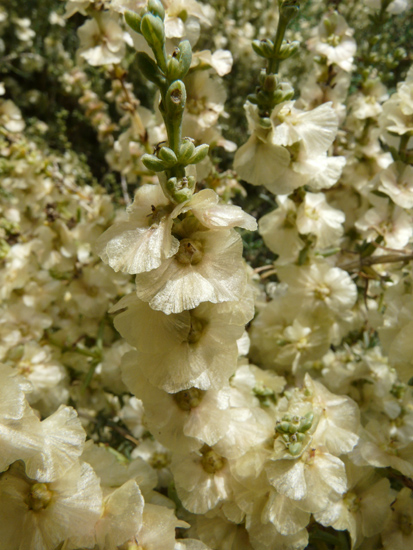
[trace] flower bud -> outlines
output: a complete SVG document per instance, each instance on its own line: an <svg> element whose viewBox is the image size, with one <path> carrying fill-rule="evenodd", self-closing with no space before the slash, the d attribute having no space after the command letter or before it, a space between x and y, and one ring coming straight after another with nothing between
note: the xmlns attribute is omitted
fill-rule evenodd
<svg viewBox="0 0 413 550"><path fill-rule="evenodd" d="M148 43L151 47L156 46L160 44L163 45L165 41L164 26L162 20L151 13L146 13L143 17L140 24L141 32L144 37Z"/></svg>
<svg viewBox="0 0 413 550"><path fill-rule="evenodd" d="M280 15L289 21L295 17L300 9L299 0L281 0L280 5Z"/></svg>
<svg viewBox="0 0 413 550"><path fill-rule="evenodd" d="M195 150L195 147L192 141L188 138L184 138L182 143L180 146L178 158L179 162L183 165L187 165L189 160L192 156Z"/></svg>
<svg viewBox="0 0 413 550"><path fill-rule="evenodd" d="M157 16L161 18L161 20L164 20L165 16L165 10L162 4L159 0L149 0L148 3L148 9L152 14Z"/></svg>
<svg viewBox="0 0 413 550"><path fill-rule="evenodd" d="M167 112L171 119L181 119L185 107L186 99L186 90L184 85L181 80L177 80L170 85L166 94L165 101L165 108Z"/></svg>
<svg viewBox="0 0 413 550"><path fill-rule="evenodd" d="M254 40L252 43L252 47L255 52L256 53L260 56L266 58L271 58L273 54L274 45L272 41L268 39L264 39L262 40Z"/></svg>
<svg viewBox="0 0 413 550"><path fill-rule="evenodd" d="M129 27L133 30L138 33L141 33L141 21L142 19L140 15L132 11L128 10L126 10L124 14L125 21Z"/></svg>
<svg viewBox="0 0 413 550"><path fill-rule="evenodd" d="M160 149L158 153L158 157L166 164L167 164L169 168L173 166L178 163L178 159L173 150L168 147L165 146Z"/></svg>
<svg viewBox="0 0 413 550"><path fill-rule="evenodd" d="M187 162L187 164L196 164L200 162L207 156L209 149L209 145L207 144L203 144L197 147L196 147L193 154Z"/></svg>
<svg viewBox="0 0 413 550"><path fill-rule="evenodd" d="M163 171L168 167L166 163L165 162L154 155L146 154L144 154L141 159L144 166L150 170L155 172L159 172Z"/></svg>
<svg viewBox="0 0 413 550"><path fill-rule="evenodd" d="M298 41L294 41L290 43L284 40L281 46L278 56L279 59L286 59L294 55L298 50L300 46L300 44Z"/></svg>

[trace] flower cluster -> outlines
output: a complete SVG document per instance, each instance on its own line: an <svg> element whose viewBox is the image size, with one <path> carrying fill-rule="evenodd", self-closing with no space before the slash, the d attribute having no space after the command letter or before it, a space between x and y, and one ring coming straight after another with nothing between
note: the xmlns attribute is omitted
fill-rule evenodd
<svg viewBox="0 0 413 550"><path fill-rule="evenodd" d="M407 49L411 3L406 0L374 0L341 2L278 0L278 7L263 1L131 0L73 0L28 11L25 1L10 0L10 8L0 13L0 171L2 178L0 197L0 550L13 550L336 550L406 550L413 543L413 343L412 216L413 198L413 70Z"/></svg>

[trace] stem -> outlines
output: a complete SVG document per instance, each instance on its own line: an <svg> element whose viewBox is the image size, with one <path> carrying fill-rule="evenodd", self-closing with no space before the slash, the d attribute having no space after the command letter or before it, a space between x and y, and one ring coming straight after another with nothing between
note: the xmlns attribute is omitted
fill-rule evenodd
<svg viewBox="0 0 413 550"><path fill-rule="evenodd" d="M271 74L277 74L279 69L280 61L277 56L280 50L289 21L289 19L284 16L280 12L280 17L274 42L273 57L269 61L266 71L268 75Z"/></svg>
<svg viewBox="0 0 413 550"><path fill-rule="evenodd" d="M182 119L178 124L174 121L168 121L165 116L164 119L168 136L169 147L178 155L182 139L182 123L181 125Z"/></svg>
<svg viewBox="0 0 413 550"><path fill-rule="evenodd" d="M407 262L413 259L413 253L404 255L402 254L391 254L379 256L370 256L353 261L339 267L344 270L351 271L358 268L360 269L365 266L370 266L378 264L394 263L401 262Z"/></svg>

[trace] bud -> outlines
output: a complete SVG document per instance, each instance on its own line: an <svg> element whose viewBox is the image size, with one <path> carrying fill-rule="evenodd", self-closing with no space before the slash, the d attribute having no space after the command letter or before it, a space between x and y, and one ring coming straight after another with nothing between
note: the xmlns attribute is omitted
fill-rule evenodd
<svg viewBox="0 0 413 550"><path fill-rule="evenodd" d="M298 41L294 41L290 43L286 41L283 41L283 43L280 49L279 53L277 57L280 59L286 59L290 57L295 54L298 50L300 46L300 44Z"/></svg>
<svg viewBox="0 0 413 550"><path fill-rule="evenodd" d="M168 59L167 64L166 77L167 75L168 80L172 81L177 80L181 78L181 69L179 61L177 58L172 56Z"/></svg>
<svg viewBox="0 0 413 550"><path fill-rule="evenodd" d="M159 0L149 0L148 3L148 9L152 14L157 16L161 18L161 20L164 20L165 16L165 10L162 4Z"/></svg>
<svg viewBox="0 0 413 550"><path fill-rule="evenodd" d="M196 164L200 162L207 156L209 149L209 145L207 144L203 144L197 147L196 147L193 154L187 162L187 164Z"/></svg>
<svg viewBox="0 0 413 550"><path fill-rule="evenodd" d="M192 156L195 150L195 147L191 140L187 138L184 138L183 142L180 147L179 152L178 159L180 164L185 165L187 165L189 160Z"/></svg>
<svg viewBox="0 0 413 550"><path fill-rule="evenodd" d="M181 80L175 80L169 87L166 94L165 101L165 108L170 117L177 119L181 119L184 111L186 100L186 90L184 85Z"/></svg>
<svg viewBox="0 0 413 550"><path fill-rule="evenodd" d="M195 185L195 178L191 176L189 177L184 177L178 180L176 177L169 178L166 184L166 188L169 195L178 203L182 203L191 198Z"/></svg>
<svg viewBox="0 0 413 550"><path fill-rule="evenodd" d="M164 26L162 20L158 17L150 13L146 13L143 17L141 21L140 28L142 34L150 46L154 49L158 48L159 46L163 47L165 40Z"/></svg>
<svg viewBox="0 0 413 550"><path fill-rule="evenodd" d="M273 54L274 45L272 41L268 39L265 39L261 40L254 40L252 43L252 47L255 52L260 56L266 58L271 58Z"/></svg>
<svg viewBox="0 0 413 550"><path fill-rule="evenodd" d="M167 166L164 161L163 161L154 155L146 154L144 154L141 158L142 162L146 168L152 171L156 172L160 172L164 171L167 167Z"/></svg>
<svg viewBox="0 0 413 550"><path fill-rule="evenodd" d="M140 15L132 11L128 10L126 10L124 14L125 21L129 27L133 30L138 33L141 33L141 29L140 27L141 23L141 19L142 19Z"/></svg>
<svg viewBox="0 0 413 550"><path fill-rule="evenodd" d="M168 147L165 146L160 149L158 153L158 157L166 164L167 164L169 168L173 166L178 163L178 160L173 150Z"/></svg>
<svg viewBox="0 0 413 550"><path fill-rule="evenodd" d="M300 0L281 0L280 3L280 14L281 16L289 21L295 17L298 13L300 8L299 1Z"/></svg>

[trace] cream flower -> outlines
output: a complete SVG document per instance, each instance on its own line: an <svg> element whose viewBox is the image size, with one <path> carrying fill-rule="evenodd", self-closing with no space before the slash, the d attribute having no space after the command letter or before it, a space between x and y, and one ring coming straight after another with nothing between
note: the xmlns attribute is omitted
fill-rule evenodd
<svg viewBox="0 0 413 550"><path fill-rule="evenodd" d="M76 464L55 481L45 483L27 476L24 471L23 463L17 461L4 473L0 477L0 509L2 520L0 524L0 539L7 550L54 550L58 544L72 536L81 536L87 534L100 517L102 504L102 497L97 477L90 466L86 464Z"/></svg>
<svg viewBox="0 0 413 550"><path fill-rule="evenodd" d="M245 323L252 317L251 306L248 302L221 304L215 306L203 304L192 310L166 316L162 312L154 311L147 303L140 301L135 295L129 295L121 300L111 311L121 310L115 321L115 326L131 345L135 346L138 351L127 354L123 360L122 369L124 381L133 391L138 386L135 380L136 364L139 364L146 378L155 386L170 392L175 392L195 386L204 389L221 387L235 371L238 352L236 342L242 335Z"/></svg>
<svg viewBox="0 0 413 550"><path fill-rule="evenodd" d="M98 66L108 64L119 63L123 58L125 50L125 43L122 29L108 12L96 12L93 19L89 19L78 29L78 33L80 41L80 47L78 51L78 55L86 60L91 66Z"/></svg>
<svg viewBox="0 0 413 550"><path fill-rule="evenodd" d="M348 530L352 541L352 548L357 548L365 537L371 537L381 532L391 512L390 506L394 498L393 492L390 488L390 483L388 479L379 479L372 468L358 468L349 461L346 465L349 484L349 490L339 499L324 510L315 514L315 520L325 526L331 526L337 530Z"/></svg>
<svg viewBox="0 0 413 550"><path fill-rule="evenodd" d="M355 304L357 297L357 289L347 272L335 267L331 267L328 263L322 262L318 262L305 267L289 266L284 266L279 268L279 275L282 282L286 282L289 286L288 291L290 295L290 307L295 310L305 307L313 308L320 305L323 305L334 314L341 315Z"/></svg>
<svg viewBox="0 0 413 550"><path fill-rule="evenodd" d="M229 499L232 493L231 486L231 476L227 460L214 451L211 447L205 445L198 451L185 456L178 455L174 457L171 466L174 477L178 495L184 507L191 512L199 514L203 514L214 508L218 503Z"/></svg>
<svg viewBox="0 0 413 550"><path fill-rule="evenodd" d="M325 248L337 244L343 234L343 224L345 220L345 216L343 212L329 206L323 193L306 193L304 201L297 210L297 228L300 234L314 234L317 238L317 248Z"/></svg>
<svg viewBox="0 0 413 550"><path fill-rule="evenodd" d="M413 208L413 167L400 162L396 162L392 164L385 170L379 174L380 183L378 189L390 197L394 203L403 208Z"/></svg>
<svg viewBox="0 0 413 550"><path fill-rule="evenodd" d="M390 519L384 527L382 533L383 546L385 550L404 550L412 546L413 542L413 531L412 527L413 521L413 504L412 491L405 486L399 493L392 505L392 513Z"/></svg>
<svg viewBox="0 0 413 550"><path fill-rule="evenodd" d="M160 310L167 314L180 312L197 307L202 302L209 301L215 303L231 301L236 301L244 291L246 283L246 273L242 258L242 240L234 230L223 230L219 231L199 231L189 234L188 238L183 238L180 242L178 252L171 258L167 260L158 268L146 273L136 275L137 294L140 299L149 302L150 307L156 310Z"/></svg>
<svg viewBox="0 0 413 550"><path fill-rule="evenodd" d="M344 463L336 457L330 454L324 448L309 448L297 459L283 459L272 461L267 465L267 473L269 481L277 491L291 499L299 501L301 509L312 513L323 510L336 500L338 495L343 494L347 488L347 482Z"/></svg>
<svg viewBox="0 0 413 550"><path fill-rule="evenodd" d="M317 30L319 34L306 42L309 49L317 54L327 57L328 64L336 64L345 71L350 72L352 69L353 57L357 48L355 40L352 36L354 32L347 24L344 18L334 11L324 15Z"/></svg>
<svg viewBox="0 0 413 550"><path fill-rule="evenodd" d="M96 251L104 262L109 264L114 270L134 274L152 270L160 266L162 261L172 256L178 251L179 243L171 234L173 220L170 214L173 208L163 193L160 185L145 184L137 190L133 204L128 208L128 220L117 222L100 236L95 245Z"/></svg>
<svg viewBox="0 0 413 550"><path fill-rule="evenodd" d="M169 394L154 387L145 380L143 372L135 373L135 394L142 399L145 409L145 423L150 432L155 435L158 441L176 453L183 454L197 450L203 442L211 446L215 444L226 435L229 425L229 387L224 387L218 390L210 389L206 391L195 388L191 388L173 394Z"/></svg>
<svg viewBox="0 0 413 550"><path fill-rule="evenodd" d="M240 177L255 185L264 185L275 194L288 194L298 187L307 184L316 189L331 187L337 180L345 163L344 157L328 157L326 152L334 140L338 123L337 116L329 103L322 105L311 111L304 111L296 109L293 101L287 101L274 108L270 120L260 118L257 107L251 105L247 102L245 106L250 130L252 134L248 140L237 152L234 159L234 166Z"/></svg>
<svg viewBox="0 0 413 550"><path fill-rule="evenodd" d="M274 144L286 147L292 145L297 142L302 141L307 152L312 155L318 155L325 152L333 142L337 133L338 123L337 116L331 105L331 102L321 105L310 111L304 111L294 107L294 101L287 101L275 107L270 116L274 126L274 130L271 139Z"/></svg>
<svg viewBox="0 0 413 550"><path fill-rule="evenodd" d="M297 260L299 253L304 247L304 242L300 237L296 225L297 211L297 207L295 203L287 198L287 196L279 195L276 199L278 208L260 218L259 223L259 231L262 236L267 247L278 256L276 261L277 265L283 265L295 262Z"/></svg>

